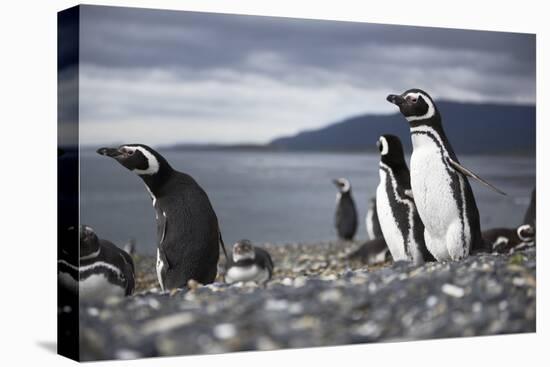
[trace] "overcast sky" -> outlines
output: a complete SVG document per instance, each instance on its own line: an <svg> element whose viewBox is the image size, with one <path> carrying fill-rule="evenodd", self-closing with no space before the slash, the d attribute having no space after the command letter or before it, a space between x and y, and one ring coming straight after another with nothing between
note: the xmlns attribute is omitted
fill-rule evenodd
<svg viewBox="0 0 550 367"><path fill-rule="evenodd" d="M266 142L273 138L323 126L357 114L395 112L394 107L385 101L386 95L415 87L424 89L437 99L480 102L535 103L535 35L381 25L358 23L136 9L84 6L81 11L80 76L80 137L83 144L101 144L117 142L138 142L148 144ZM69 70L61 70L61 80Z"/></svg>

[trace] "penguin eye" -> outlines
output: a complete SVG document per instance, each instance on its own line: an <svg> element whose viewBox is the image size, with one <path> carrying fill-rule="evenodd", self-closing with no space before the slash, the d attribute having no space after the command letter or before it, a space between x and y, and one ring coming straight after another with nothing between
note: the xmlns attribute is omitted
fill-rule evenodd
<svg viewBox="0 0 550 367"><path fill-rule="evenodd" d="M132 150L128 150L127 153L129 156L133 155L134 153L134 151Z"/></svg>

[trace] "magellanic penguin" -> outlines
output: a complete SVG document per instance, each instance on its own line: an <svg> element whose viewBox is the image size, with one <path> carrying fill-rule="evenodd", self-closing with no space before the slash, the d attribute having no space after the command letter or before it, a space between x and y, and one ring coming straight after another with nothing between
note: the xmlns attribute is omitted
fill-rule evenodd
<svg viewBox="0 0 550 367"><path fill-rule="evenodd" d="M427 248L438 261L449 260L459 260L469 255L470 251L491 251L481 236L479 215L474 196L467 177L473 178L490 187L499 193L503 193L460 164L443 130L441 115L431 97L425 92L419 89L411 89L400 95L388 95L387 100L399 107L400 111L409 122L413 148L411 159L411 184L413 196L421 219L425 226L424 237Z"/></svg>
<svg viewBox="0 0 550 367"><path fill-rule="evenodd" d="M113 158L126 168L135 173L143 180L152 200L153 206L156 212L157 230L157 276L162 290L166 290L185 287L191 279L203 284L212 283L216 276L220 244L225 252L217 217L206 193L190 175L174 170L163 156L148 146L140 144L126 144L115 148L100 148L97 153Z"/></svg>
<svg viewBox="0 0 550 367"><path fill-rule="evenodd" d="M339 178L332 181L338 188L335 218L335 226L340 239L348 240L352 240L356 232L358 223L356 207L351 192L351 185L349 180L345 178Z"/></svg>
<svg viewBox="0 0 550 367"><path fill-rule="evenodd" d="M234 244L232 252L232 260L229 264L225 276L226 283L246 282L251 281L264 285L271 279L274 265L271 257L267 251L259 247L254 247L249 240L244 239Z"/></svg>
<svg viewBox="0 0 550 367"><path fill-rule="evenodd" d="M75 292L78 287L79 299L85 301L101 301L111 296L121 297L130 295L134 292L135 278L134 264L130 255L109 241L103 239L99 239L94 230L86 225L81 225L79 229L79 264L77 265L61 259L58 261L59 275L68 288L72 288Z"/></svg>
<svg viewBox="0 0 550 367"><path fill-rule="evenodd" d="M369 201L369 203L365 220L367 233L369 239L372 240L380 238L383 238L382 230L381 230L377 212L376 203L376 196Z"/></svg>
<svg viewBox="0 0 550 367"><path fill-rule="evenodd" d="M379 174L381 179L376 192L377 204L377 212L384 238L394 261L411 261L418 265L428 261L433 261L433 257L429 253L424 242L424 227L417 211L411 190L409 170L405 161L403 148L400 139L393 135L382 135L377 143L380 153Z"/></svg>
<svg viewBox="0 0 550 367"><path fill-rule="evenodd" d="M366 242L359 247L359 248L347 255L348 259L353 261L355 260L360 261L369 265L373 265L381 263L391 259L391 255L388 248L383 236Z"/></svg>

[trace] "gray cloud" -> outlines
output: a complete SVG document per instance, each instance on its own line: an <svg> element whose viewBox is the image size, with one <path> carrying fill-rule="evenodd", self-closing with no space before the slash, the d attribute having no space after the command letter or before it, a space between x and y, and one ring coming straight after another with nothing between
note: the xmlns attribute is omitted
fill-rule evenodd
<svg viewBox="0 0 550 367"><path fill-rule="evenodd" d="M535 103L535 39L534 35L356 23L137 9L84 6L81 15L81 60L80 99L81 133L85 143L148 139L150 143L236 141L264 142L278 136L316 127L356 114L368 112L383 113L394 111L384 100L385 94L415 87L427 89L438 98L468 101L486 101Z"/></svg>

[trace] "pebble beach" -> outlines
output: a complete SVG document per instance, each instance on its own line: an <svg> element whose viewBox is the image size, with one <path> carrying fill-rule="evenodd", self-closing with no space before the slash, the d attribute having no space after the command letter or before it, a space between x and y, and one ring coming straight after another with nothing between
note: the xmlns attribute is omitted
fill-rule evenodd
<svg viewBox="0 0 550 367"><path fill-rule="evenodd" d="M429 263L419 266L403 262L390 262L369 266L356 260L349 260L347 256L361 245L356 242L326 242L311 244L264 244L260 246L270 252L275 264L273 278L265 287L250 283L225 284L221 281L205 286L191 282L188 287L161 293L157 283L154 257L136 255L136 291L131 297L107 299L100 304L80 304L80 350L82 360L129 359L147 357L221 353L237 351L267 350L378 342L389 342L454 337L536 332L536 250L531 247L509 254L478 254L456 262Z"/></svg>

